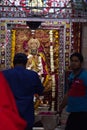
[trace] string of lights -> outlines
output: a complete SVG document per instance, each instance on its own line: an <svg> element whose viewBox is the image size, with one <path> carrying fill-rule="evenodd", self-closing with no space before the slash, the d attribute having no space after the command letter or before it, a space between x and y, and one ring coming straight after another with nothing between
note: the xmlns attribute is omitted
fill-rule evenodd
<svg viewBox="0 0 87 130"><path fill-rule="evenodd" d="M14 18L18 19L19 17L19 19L24 18L28 20L26 21L32 20L34 18L38 19L38 22L40 18L41 21L44 21L44 19L48 20L50 19L54 20L53 19L59 20L66 19L64 20L78 21L76 22L81 21L85 21L83 22L87 21L87 1L85 0L81 0L79 3L78 0L67 0L66 4L63 3L62 0L61 1L61 3L59 3L59 0L50 0L50 4L48 0L45 0L45 2L42 2L42 5L37 5L39 4L35 5L29 3L31 2L28 0L0 0L0 19L9 19ZM39 1L40 0L37 0L37 4Z"/></svg>

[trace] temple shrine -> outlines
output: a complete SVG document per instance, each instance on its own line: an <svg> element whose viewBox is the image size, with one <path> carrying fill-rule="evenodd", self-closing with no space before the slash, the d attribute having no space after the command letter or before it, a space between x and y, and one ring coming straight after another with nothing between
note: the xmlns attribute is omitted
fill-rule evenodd
<svg viewBox="0 0 87 130"><path fill-rule="evenodd" d="M16 53L21 52L25 53L26 54L28 58L28 62L26 67L27 69L31 69L36 71L40 77L43 84L46 88L46 93L38 99L36 94L34 101L35 105L35 114L37 115L39 114L38 118L42 119L43 125L45 127L40 127L44 130L54 130L54 129L59 121L58 117L54 116L56 112L59 108L59 104L60 104L64 95L66 88L65 84L66 78L70 71L69 63L69 59L70 55L74 52L82 52L85 57L85 63L84 65L86 69L86 65L87 59L86 52L87 47L86 43L87 37L86 35L87 31L87 0L80 0L78 3L78 0L0 0L0 70L8 69L12 67L13 67L13 58ZM53 122L54 128L51 129L49 126L45 126L46 122L47 123L49 124L48 120L52 120ZM39 115L41 114L47 117L49 117L45 119ZM54 122L57 120L57 123ZM33 128L36 129L36 127ZM53 116L51 117L48 116Z"/></svg>

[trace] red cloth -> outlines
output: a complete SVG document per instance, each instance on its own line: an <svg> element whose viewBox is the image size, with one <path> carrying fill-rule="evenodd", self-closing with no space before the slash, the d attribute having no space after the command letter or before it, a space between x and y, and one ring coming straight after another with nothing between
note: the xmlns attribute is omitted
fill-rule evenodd
<svg viewBox="0 0 87 130"><path fill-rule="evenodd" d="M21 118L18 112L15 101L14 97L8 83L5 78L2 72L0 72L0 130L25 130L25 129L27 125L26 121Z"/></svg>
<svg viewBox="0 0 87 130"><path fill-rule="evenodd" d="M80 79L76 79L72 84L70 89L68 93L69 96L77 96L75 97L81 96L79 97L84 96L85 96L86 92L86 87L84 85L83 81Z"/></svg>

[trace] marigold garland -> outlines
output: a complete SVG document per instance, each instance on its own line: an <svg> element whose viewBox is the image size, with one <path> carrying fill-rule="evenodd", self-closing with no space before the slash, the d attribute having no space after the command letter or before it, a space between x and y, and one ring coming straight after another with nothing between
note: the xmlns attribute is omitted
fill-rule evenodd
<svg viewBox="0 0 87 130"><path fill-rule="evenodd" d="M11 55L11 67L13 67L13 60L15 53L15 36L16 30L12 30L12 41L10 42L12 42Z"/></svg>

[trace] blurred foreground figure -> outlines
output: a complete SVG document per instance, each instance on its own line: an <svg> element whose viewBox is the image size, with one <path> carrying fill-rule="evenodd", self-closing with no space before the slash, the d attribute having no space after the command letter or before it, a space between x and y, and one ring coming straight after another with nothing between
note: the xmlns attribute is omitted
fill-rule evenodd
<svg viewBox="0 0 87 130"><path fill-rule="evenodd" d="M33 103L34 94L36 94L41 95L43 92L44 88L41 83L41 82L37 73L31 70L26 69L27 57L25 54L21 53L17 53L14 58L13 62L14 66L14 68L6 70L5 70L2 72L9 85L11 90L12 90L16 103L17 107L20 117L24 119L27 123L27 125L26 130L32 130L32 129L34 122L34 101ZM9 130L11 130L10 128ZM19 130L18 128L17 130Z"/></svg>

